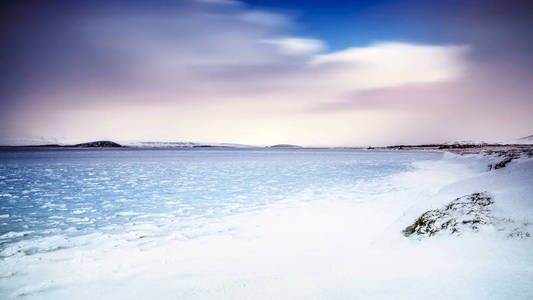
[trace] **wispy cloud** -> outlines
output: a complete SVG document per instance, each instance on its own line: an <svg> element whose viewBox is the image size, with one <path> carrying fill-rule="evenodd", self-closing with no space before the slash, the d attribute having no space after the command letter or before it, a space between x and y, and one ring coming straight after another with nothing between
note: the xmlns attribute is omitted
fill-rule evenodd
<svg viewBox="0 0 533 300"><path fill-rule="evenodd" d="M266 44L270 44L278 47L281 52L288 55L307 55L314 54L323 50L326 48L326 44L321 40L305 38L296 38L292 37L290 38L286 37L284 38L265 40L260 41Z"/></svg>
<svg viewBox="0 0 533 300"><path fill-rule="evenodd" d="M465 56L468 50L468 46L444 46L422 45L403 43L389 43L377 43L366 47L356 47L341 51L314 56L311 62L314 67L323 68L332 67L319 78L325 81L321 84L344 91L397 86L416 83L420 84L458 79L466 67Z"/></svg>

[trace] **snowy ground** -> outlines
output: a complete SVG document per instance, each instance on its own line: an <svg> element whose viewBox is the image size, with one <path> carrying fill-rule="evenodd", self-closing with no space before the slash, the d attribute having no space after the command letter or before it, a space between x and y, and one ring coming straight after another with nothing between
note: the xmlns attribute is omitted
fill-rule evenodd
<svg viewBox="0 0 533 300"><path fill-rule="evenodd" d="M372 180L356 179L351 182L336 181L329 185L304 184L304 189L295 189L278 201L268 201L253 209L243 209L235 213L217 215L211 218L188 218L186 226L176 227L169 214L156 222L140 222L136 211L126 211L117 216L136 220L125 224L124 231L96 230L82 234L70 234L68 229L44 236L25 239L22 231L11 231L1 236L2 246L0 265L0 298L49 299L346 299L533 299L533 238L511 238L493 225L482 226L478 232L465 232L460 235L440 234L425 238L405 237L401 231L411 224L424 212L442 207L456 198L476 192L487 192L492 198L491 214L525 230L532 230L528 222L533 222L533 158L514 160L504 168L489 171L487 166L494 158L477 155L461 156L446 153L442 159L408 159L409 168L398 171L382 172L384 176L373 176ZM304 172L313 173L316 166L327 169L327 164L307 165ZM326 172L315 178L319 181L335 176ZM77 224L90 223L81 212Z"/></svg>

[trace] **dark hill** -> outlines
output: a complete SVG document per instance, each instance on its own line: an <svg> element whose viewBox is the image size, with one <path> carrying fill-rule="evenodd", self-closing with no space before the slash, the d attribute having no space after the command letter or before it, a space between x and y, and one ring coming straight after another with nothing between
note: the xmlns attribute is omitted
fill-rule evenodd
<svg viewBox="0 0 533 300"><path fill-rule="evenodd" d="M117 143L110 141L92 141L94 142L90 142L73 145L73 147L95 147L99 148L108 147L123 147L123 146Z"/></svg>
<svg viewBox="0 0 533 300"><path fill-rule="evenodd" d="M301 146L288 144L278 144L270 146L270 148L302 148Z"/></svg>

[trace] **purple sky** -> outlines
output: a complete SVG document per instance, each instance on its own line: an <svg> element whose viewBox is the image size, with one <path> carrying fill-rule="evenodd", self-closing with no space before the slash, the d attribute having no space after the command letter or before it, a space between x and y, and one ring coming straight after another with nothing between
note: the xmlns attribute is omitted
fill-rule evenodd
<svg viewBox="0 0 533 300"><path fill-rule="evenodd" d="M272 1L189 0L179 1L4 1L1 11L0 145L52 142L67 143L103 139L119 141L179 141L228 142L259 145L286 143L314 146L354 146L423 143L463 140L512 142L516 138L533 134L533 17L533 6L524 1L448 1L444 4L429 5L424 1L403 2L395 1L368 2L296 1L289 3Z"/></svg>

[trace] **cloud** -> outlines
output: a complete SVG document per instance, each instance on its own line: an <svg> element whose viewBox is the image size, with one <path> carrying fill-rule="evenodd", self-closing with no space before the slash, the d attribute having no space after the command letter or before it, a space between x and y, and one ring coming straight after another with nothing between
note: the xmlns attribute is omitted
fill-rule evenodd
<svg viewBox="0 0 533 300"><path fill-rule="evenodd" d="M463 58L468 48L464 46L437 46L402 43L382 43L330 53L315 54L326 49L325 42L316 39L286 36L292 24L287 15L250 8L244 5L219 8L219 3L204 2L185 2L180 6L162 10L158 7L139 10L126 7L121 10L97 10L87 15L76 16L76 23L69 18L51 26L47 16L29 39L22 40L31 44L21 45L10 54L17 59L5 69L24 74L34 74L8 89L20 99L12 102L50 102L48 106L53 107L55 101L61 107L94 105L98 103L119 102L132 103L143 102L147 104L222 101L252 95L247 101L256 101L267 97L292 98L291 102L335 101L336 97L354 90L395 86L406 84L451 80L459 76L464 66ZM81 101L85 97L93 100ZM39 28L48 29L41 33ZM48 38L40 40L41 35Z"/></svg>
<svg viewBox="0 0 533 300"><path fill-rule="evenodd" d="M440 46L390 42L376 44L365 47L356 47L337 52L317 55L311 60L311 65L316 68L326 69L320 78L324 80L320 86L334 86L341 90L354 90L398 86L410 84L419 84L458 79L464 70L466 65L467 46Z"/></svg>
<svg viewBox="0 0 533 300"><path fill-rule="evenodd" d="M278 38L280 39L268 40L262 40L263 43L277 46L282 53L289 55L307 55L314 54L323 50L327 47L324 42L320 40L315 39L303 38Z"/></svg>
<svg viewBox="0 0 533 300"><path fill-rule="evenodd" d="M238 6L243 5L243 3L239 1L233 0L197 0L198 2L203 3L212 4L225 5Z"/></svg>
<svg viewBox="0 0 533 300"><path fill-rule="evenodd" d="M279 26L279 27L288 25L291 23L290 18L284 15L269 12L261 10L249 10L243 12L239 15L239 19L243 20L250 23L259 25L268 26Z"/></svg>

